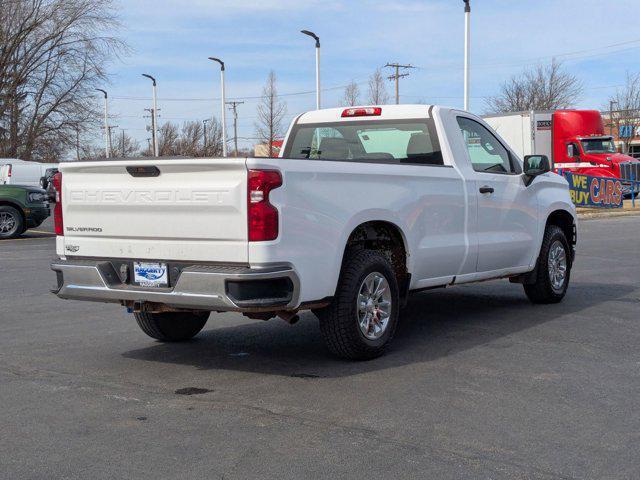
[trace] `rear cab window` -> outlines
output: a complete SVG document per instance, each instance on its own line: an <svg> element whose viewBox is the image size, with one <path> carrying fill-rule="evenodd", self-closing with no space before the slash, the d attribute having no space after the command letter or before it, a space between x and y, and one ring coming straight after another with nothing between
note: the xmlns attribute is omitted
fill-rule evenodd
<svg viewBox="0 0 640 480"><path fill-rule="evenodd" d="M291 131L290 138L283 154L284 158L300 159L389 163L400 163L434 165L443 165L443 159L435 127L431 118L402 120L379 120L345 121L332 123L304 124L295 125Z"/></svg>

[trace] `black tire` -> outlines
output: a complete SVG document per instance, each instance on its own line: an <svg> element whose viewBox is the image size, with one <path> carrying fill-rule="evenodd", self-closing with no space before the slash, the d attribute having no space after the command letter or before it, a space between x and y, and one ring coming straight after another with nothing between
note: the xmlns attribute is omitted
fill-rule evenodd
<svg viewBox="0 0 640 480"><path fill-rule="evenodd" d="M22 214L16 208L4 205L6 206L0 206L0 222L8 222L12 222L12 225L9 230L2 228L5 223L0 223L0 239L8 239L18 237L26 230Z"/></svg>
<svg viewBox="0 0 640 480"><path fill-rule="evenodd" d="M165 342L178 342L187 340L192 338L200 332L205 325L209 317L209 312L196 313L186 312L169 312L159 313L137 312L134 315L139 326L144 333L153 338Z"/></svg>
<svg viewBox="0 0 640 480"><path fill-rule="evenodd" d="M382 355L390 343L397 327L400 303L399 298L399 290L395 274L389 260L378 251L362 250L347 258L343 266L334 299L330 305L322 309L314 311L320 322L320 328L324 341L331 352L340 357L356 360L362 360L371 359ZM391 305L388 323L381 336L374 340L366 338L359 325L357 302L361 287L366 277L375 272L381 274L389 285Z"/></svg>
<svg viewBox="0 0 640 480"><path fill-rule="evenodd" d="M543 304L558 303L564 298L569 284L572 261L571 248L567 239L562 229L554 225L547 225L536 267L535 282L523 285L526 295L532 303ZM564 247L564 251L566 258L566 272L563 283L560 288L554 288L552 283L551 276L548 265L551 246L558 242Z"/></svg>

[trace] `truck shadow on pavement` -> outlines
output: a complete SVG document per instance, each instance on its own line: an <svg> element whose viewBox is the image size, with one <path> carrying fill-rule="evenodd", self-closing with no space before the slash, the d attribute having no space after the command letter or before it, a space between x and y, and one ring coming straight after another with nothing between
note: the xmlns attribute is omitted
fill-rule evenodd
<svg viewBox="0 0 640 480"><path fill-rule="evenodd" d="M479 346L495 343L495 348L509 348L501 339L517 332L582 313L586 310L606 302L638 300L622 298L635 290L631 285L624 285L589 283L573 283L564 301L554 305L532 305L525 296L521 286L501 281L419 293L412 296L407 307L401 314L400 324L391 347L384 356L371 361L355 362L334 358L324 347L316 317L310 313L304 313L299 323L291 326L278 319L222 328L215 328L216 314L212 314L206 329L192 341L179 344L167 344L155 343L151 346L122 353L127 358L146 361L188 365L205 370L228 370L307 378L330 378L343 377L416 363L428 362Z"/></svg>

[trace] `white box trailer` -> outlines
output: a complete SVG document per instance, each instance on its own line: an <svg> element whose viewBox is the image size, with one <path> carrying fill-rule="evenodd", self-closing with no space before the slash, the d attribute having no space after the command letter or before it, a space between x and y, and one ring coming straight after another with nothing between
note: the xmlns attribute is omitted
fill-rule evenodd
<svg viewBox="0 0 640 480"><path fill-rule="evenodd" d="M50 169L57 169L58 163L43 163L10 158L0 158L0 185L7 184L19 185L31 187L40 187L40 180L46 173Z"/></svg>
<svg viewBox="0 0 640 480"><path fill-rule="evenodd" d="M518 112L483 116L483 118L512 148L518 155L522 159L525 155L540 154L546 155L551 160L553 160L552 127L552 111L531 111L527 112Z"/></svg>

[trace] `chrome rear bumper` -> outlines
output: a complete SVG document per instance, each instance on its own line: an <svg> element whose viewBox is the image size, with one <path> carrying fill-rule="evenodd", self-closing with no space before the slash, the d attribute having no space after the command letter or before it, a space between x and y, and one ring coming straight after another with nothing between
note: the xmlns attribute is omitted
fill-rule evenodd
<svg viewBox="0 0 640 480"><path fill-rule="evenodd" d="M119 303L137 302L159 304L172 308L217 311L238 311L255 312L293 309L297 307L300 288L298 276L291 267L282 265L262 268L250 268L245 266L225 265L192 265L181 268L175 279L173 286L150 288L130 284L126 279L122 279L111 260L60 260L52 262L51 267L57 276L57 287L51 291L64 299Z"/></svg>

